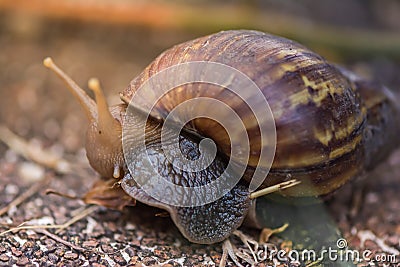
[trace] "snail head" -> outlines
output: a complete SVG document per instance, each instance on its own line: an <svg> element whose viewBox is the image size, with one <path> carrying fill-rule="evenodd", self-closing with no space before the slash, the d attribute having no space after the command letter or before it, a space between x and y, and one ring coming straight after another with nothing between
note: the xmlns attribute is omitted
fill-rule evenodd
<svg viewBox="0 0 400 267"><path fill-rule="evenodd" d="M102 177L108 177L121 178L123 174L121 173L124 160L122 149L122 121L125 110L124 105L119 105L108 107L106 100L98 80L93 78L88 81L88 86L94 93L96 102L53 62L52 58L46 58L43 62L45 66L57 74L65 83L70 91L80 103L84 109L89 121L89 125L86 136L86 152L90 164Z"/></svg>

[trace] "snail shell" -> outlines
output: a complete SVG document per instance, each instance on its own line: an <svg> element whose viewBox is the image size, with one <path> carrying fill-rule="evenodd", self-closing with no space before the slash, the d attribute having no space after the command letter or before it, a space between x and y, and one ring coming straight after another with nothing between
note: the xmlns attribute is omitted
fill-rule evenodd
<svg viewBox="0 0 400 267"><path fill-rule="evenodd" d="M302 45L286 39L256 31L225 31L177 45L164 52L151 63L139 76L135 78L121 95L121 99L128 104L135 93L145 81L160 71L177 64L196 61L204 61L219 62L240 70L256 83L269 103L275 120L277 140L275 157L270 171L262 186L266 187L286 180L290 176L302 181L302 184L292 189L285 190L285 194L291 196L312 196L330 193L345 183L349 179L362 173L366 164L366 154L370 154L365 134L368 124L367 117L370 99L377 100L381 104L386 104L391 101L384 91L367 89L365 85L357 84L348 77L351 73L345 73ZM248 174L259 164L258 159L262 150L257 123L249 108L232 93L224 88L207 84L190 84L169 92L155 104L150 115L163 121L178 104L196 97L211 97L229 105L238 113L245 125L249 136L251 153L248 165ZM220 151L230 157L230 142L226 132L218 123L200 118L190 122L187 127L203 136L208 137L215 141ZM380 117L389 120L390 111ZM146 105L146 99L142 100L143 107L135 107L142 110ZM383 144L374 140L379 146L379 152Z"/></svg>

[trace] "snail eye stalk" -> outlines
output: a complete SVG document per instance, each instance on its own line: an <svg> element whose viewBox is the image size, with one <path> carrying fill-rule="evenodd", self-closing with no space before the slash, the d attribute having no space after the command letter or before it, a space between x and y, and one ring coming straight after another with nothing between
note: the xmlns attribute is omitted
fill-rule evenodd
<svg viewBox="0 0 400 267"><path fill-rule="evenodd" d="M62 70L58 67L50 57L46 57L43 62L44 66L48 68L54 72L67 86L69 90L81 104L85 111L89 120L93 120L97 118L96 104L93 99L88 96L84 90L80 87Z"/></svg>
<svg viewBox="0 0 400 267"><path fill-rule="evenodd" d="M94 92L96 100L97 106L97 126L98 130L101 134L105 140L112 140L117 139L116 141L120 142L120 124L112 115L107 104L103 91L101 88L99 80L96 78L91 78L88 82L88 87Z"/></svg>

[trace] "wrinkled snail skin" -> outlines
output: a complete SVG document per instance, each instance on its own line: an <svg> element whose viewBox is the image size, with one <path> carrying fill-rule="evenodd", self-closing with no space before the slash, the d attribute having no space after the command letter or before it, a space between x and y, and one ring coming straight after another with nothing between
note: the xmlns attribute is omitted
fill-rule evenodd
<svg viewBox="0 0 400 267"><path fill-rule="evenodd" d="M137 132L129 132L129 127L136 124L138 118L124 115L132 97L145 81L157 73L176 64L197 61L207 61L225 64L244 73L259 87L269 104L275 120L277 140L275 157L268 175L261 186L263 188L292 179L300 180L300 184L279 192L284 196L294 197L326 195L334 191L351 179L357 177L387 157L395 146L393 139L399 132L399 108L390 92L382 86L363 80L352 73L330 63L305 47L290 40L256 31L238 30L221 32L176 45L161 54L120 94L123 104L108 109L99 103L100 93L95 91L96 95L98 114L107 113L112 115L96 115L93 100L81 100L91 121L88 132L86 147L89 160L93 168L106 178L124 178L121 186L126 193L138 201L167 210L183 235L192 242L205 244L218 242L225 239L242 224L255 202L249 196L248 184L256 167L265 163L258 161L262 147L257 121L248 106L233 93L225 88L204 83L187 84L170 91L154 105L146 125L146 151L141 151L137 139ZM122 151L121 129L128 130L127 140L131 146L128 155L133 161L147 153L163 178L179 185L194 186L204 185L218 178L225 169L230 155L230 140L222 126L212 120L200 118L190 121L181 132L179 141L182 153L190 159L199 157L199 136L211 138L218 146L218 154L210 166L194 175L176 168L164 156L161 147L161 123L178 104L196 97L209 97L226 103L237 113L245 125L249 138L251 152L245 173L238 184L217 201L201 206L187 208L167 205L154 199L138 186L127 169ZM155 103L148 103L144 97L138 103L142 106L133 106L138 112Z"/></svg>
<svg viewBox="0 0 400 267"><path fill-rule="evenodd" d="M216 201L202 206L192 207L181 207L169 205L156 200L139 187L127 170L127 175L121 184L124 191L135 199L143 203L166 210L169 212L172 219L183 235L193 243L209 244L221 241L225 239L236 229L241 225L245 218L252 201L249 197L250 192L244 182L240 182L231 190L222 197ZM137 131L130 131L126 129L127 132L132 132L134 134L124 137L133 141L127 140L125 142L130 144L130 150L124 152L129 154L126 158L135 166L140 168L141 160L142 157L149 157L153 166L158 166L157 171L165 180L182 186L195 187L205 185L219 178L227 167L227 159L222 155L218 155L215 159L208 167L203 170L196 172L195 176L191 173L180 169L171 164L165 156L162 150L160 138L162 123L151 119L146 126L146 150L144 151L137 142ZM200 156L199 145L199 138L183 133L179 139L179 143L182 153L190 160L196 159ZM138 120L142 120L139 117L125 116L124 127L128 127L139 124ZM160 192L168 193L168 188L159 188ZM192 194L187 197L193 197ZM203 192L206 194L210 192Z"/></svg>

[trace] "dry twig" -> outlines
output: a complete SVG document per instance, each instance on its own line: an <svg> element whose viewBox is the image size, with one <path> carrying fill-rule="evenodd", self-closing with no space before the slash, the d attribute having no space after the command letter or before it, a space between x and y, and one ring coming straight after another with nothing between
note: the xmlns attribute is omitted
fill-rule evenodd
<svg viewBox="0 0 400 267"><path fill-rule="evenodd" d="M90 206L68 221L63 224L59 225L25 225L25 223L23 223L18 226L5 231L0 233L0 237L10 232L25 230L32 229L30 230L45 229L57 229L56 234L60 232L62 230L68 227L74 223L82 219L98 209L100 207L98 206Z"/></svg>
<svg viewBox="0 0 400 267"><path fill-rule="evenodd" d="M80 212L75 216L71 219L63 224L61 228L60 226L57 231L54 233L56 234L60 233L62 230L68 227L78 221L86 217L87 216L100 208L100 206L90 206L81 212Z"/></svg>
<svg viewBox="0 0 400 267"><path fill-rule="evenodd" d="M67 241L54 234L51 233L44 229L36 228L38 229L34 229L36 232L41 233L51 238L56 241L65 245L73 249L81 252L85 251L85 249L81 247L75 245L70 242Z"/></svg>
<svg viewBox="0 0 400 267"><path fill-rule="evenodd" d="M0 216L8 212L11 208L16 207L23 202L36 193L43 189L45 185L47 185L52 178L54 176L50 175L47 175L44 180L40 181L41 182L36 182L26 191L20 195L7 205L0 210Z"/></svg>
<svg viewBox="0 0 400 267"><path fill-rule="evenodd" d="M38 163L38 164L54 170L60 173L65 173L70 172L71 168L71 164L65 160L61 159L56 155L47 150L41 148L37 146L31 144L14 133L5 126L0 124L0 140L4 142L11 149L28 160Z"/></svg>

